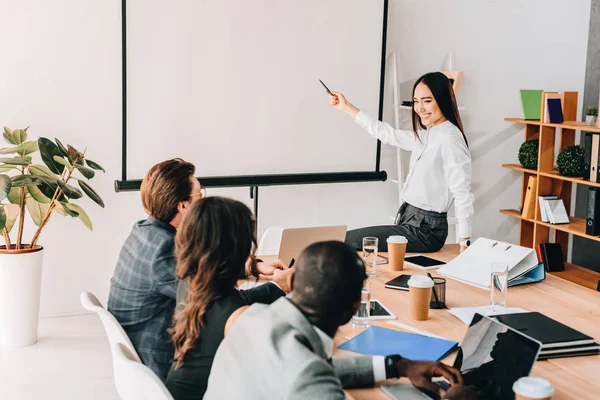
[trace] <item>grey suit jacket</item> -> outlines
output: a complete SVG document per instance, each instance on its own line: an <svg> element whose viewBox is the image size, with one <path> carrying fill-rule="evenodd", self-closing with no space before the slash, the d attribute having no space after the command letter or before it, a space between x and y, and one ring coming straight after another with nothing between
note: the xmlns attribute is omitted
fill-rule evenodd
<svg viewBox="0 0 600 400"><path fill-rule="evenodd" d="M260 304L253 305L237 320L220 346L216 354L209 377L208 386L204 399L312 399L345 399L342 388L369 386L374 384L372 357L333 357L331 363L327 360L321 340L309 321L289 300L282 298L269 306Z"/></svg>

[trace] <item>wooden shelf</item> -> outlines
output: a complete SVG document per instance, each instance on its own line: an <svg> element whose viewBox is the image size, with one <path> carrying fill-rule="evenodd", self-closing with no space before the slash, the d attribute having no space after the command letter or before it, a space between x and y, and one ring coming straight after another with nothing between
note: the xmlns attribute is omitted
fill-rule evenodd
<svg viewBox="0 0 600 400"><path fill-rule="evenodd" d="M508 122L518 123L522 124L540 126L544 126L564 129L568 129L584 131L589 132L600 132L600 128L593 126L587 125L583 122L571 121L567 121L561 124L543 123L538 120L526 120L518 118L505 118L504 120Z"/></svg>
<svg viewBox="0 0 600 400"><path fill-rule="evenodd" d="M565 263L565 271L557 272L547 272L552 275L575 283L593 290L597 290L599 279L600 281L600 273L595 271L590 270L574 264L569 263Z"/></svg>
<svg viewBox="0 0 600 400"><path fill-rule="evenodd" d="M564 232L596 241L600 241L600 236L590 236L585 233L586 226L585 220L579 218L573 217L569 217L571 222L568 224L553 224L540 221L532 219L527 219L522 217L520 211L512 209L499 210L503 214L544 226L560 231Z"/></svg>
<svg viewBox="0 0 600 400"><path fill-rule="evenodd" d="M600 187L600 183L593 182L585 180L582 178L564 176L559 173L557 169L552 172L541 172L536 170L525 168L518 164L502 164L502 167L513 170L546 177L567 181L588 186Z"/></svg>

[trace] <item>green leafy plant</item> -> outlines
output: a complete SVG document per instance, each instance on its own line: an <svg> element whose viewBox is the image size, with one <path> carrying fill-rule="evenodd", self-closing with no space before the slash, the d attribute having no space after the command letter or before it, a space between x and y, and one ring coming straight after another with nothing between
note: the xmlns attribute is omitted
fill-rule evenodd
<svg viewBox="0 0 600 400"><path fill-rule="evenodd" d="M586 115L591 116L598 116L598 108L595 106L589 106L586 111Z"/></svg>
<svg viewBox="0 0 600 400"><path fill-rule="evenodd" d="M11 146L0 149L0 230L4 237L7 249L23 249L22 241L25 210L27 210L37 229L28 247L34 248L41 232L54 211L62 215L79 218L90 231L94 228L88 214L78 205L71 201L81 198L84 194L103 208L105 203L87 181L92 179L98 170L104 172L103 168L70 145L64 146L58 139L54 141L40 136L37 141L28 141L28 128L12 130L4 126L3 139ZM9 234L18 220L18 230L15 244L13 247ZM34 163L33 156L39 152L43 163ZM76 180L79 188L71 185Z"/></svg>
<svg viewBox="0 0 600 400"><path fill-rule="evenodd" d="M539 140L531 140L525 142L521 145L519 149L518 156L519 161L523 167L530 169L537 169L538 163L538 156Z"/></svg>
<svg viewBox="0 0 600 400"><path fill-rule="evenodd" d="M585 150L581 145L576 145L567 148L560 152L557 158L557 164L559 172L563 175L573 177L581 177L584 173L585 154Z"/></svg>

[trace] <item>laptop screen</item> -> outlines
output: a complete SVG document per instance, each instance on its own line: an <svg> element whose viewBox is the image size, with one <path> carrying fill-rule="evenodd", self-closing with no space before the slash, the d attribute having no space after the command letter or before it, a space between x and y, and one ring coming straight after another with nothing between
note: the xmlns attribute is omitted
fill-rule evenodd
<svg viewBox="0 0 600 400"><path fill-rule="evenodd" d="M483 393L485 398L491 400L513 400L515 395L512 389L513 383L520 378L529 374L537 358L542 344L492 319L475 314L462 343L453 366L461 371L466 385L474 385Z"/></svg>

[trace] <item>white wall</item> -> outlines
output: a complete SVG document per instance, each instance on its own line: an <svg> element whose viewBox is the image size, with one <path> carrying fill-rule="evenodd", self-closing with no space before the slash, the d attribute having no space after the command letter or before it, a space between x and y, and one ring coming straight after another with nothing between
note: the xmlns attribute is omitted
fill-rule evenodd
<svg viewBox="0 0 600 400"><path fill-rule="evenodd" d="M516 243L518 239L518 220L499 214L499 209L520 207L521 174L500 167L504 163L518 163L517 156L518 149L524 138L523 127L505 122L504 117L522 117L518 89L540 89L558 91L573 90L579 92L579 111L582 107L589 24L590 0L462 0L458 1L438 0L391 0L388 49L397 53L402 75L403 99L410 99L413 82L423 73L439 69L447 53L454 53L458 70L464 71L462 86L457 101L467 109L461 113L473 160L473 173L472 186L475 197L475 216L473 224L473 236L491 237Z"/></svg>
<svg viewBox="0 0 600 400"><path fill-rule="evenodd" d="M109 284L120 247L135 221L144 217L137 193L114 193L112 182L120 177L121 125L121 66L120 1L42 0L0 1L0 48L3 52L0 67L0 94L1 125L16 128L30 125L30 137L44 136L55 137L82 150L87 148L87 155L105 167L107 173L96 178L90 183L105 199L106 208L102 209L86 199L80 203L89 214L94 224L94 231L90 233L79 221L55 215L38 242L46 247L41 306L42 315L64 314L80 311L79 292L87 290L97 293L102 301L106 301ZM260 191L260 234L270 225L301 226L328 224L346 224L353 228L370 223L385 223L398 206L393 186L390 182L265 188ZM210 190L210 194L219 194L235 197L252 206L247 188ZM348 123L346 115L339 113L340 123ZM29 225L25 237L30 239L32 230Z"/></svg>
<svg viewBox="0 0 600 400"><path fill-rule="evenodd" d="M87 148L87 154L106 168L107 173L94 179L91 183L104 198L107 207L101 210L90 201L81 202L94 222L94 232L88 232L79 221L54 216L39 241L46 248L42 294L42 313L46 315L79 312L78 294L85 289L95 292L105 301L111 276L121 245L134 221L144 216L139 201L139 193L114 193L112 182L120 176L121 115L120 6L119 1L42 0L0 1L0 43L3 59L0 65L0 95L1 124L13 127L31 126L30 135L56 137L81 149ZM412 81L424 72L438 69L445 53L455 52L458 65L465 73L459 102L467 108L463 115L474 159L473 185L476 199L475 236L489 236L516 241L516 222L498 214L498 208L518 207L519 176L500 168L501 162L515 162L517 149L522 140L522 129L503 122L504 116L520 116L518 89L526 87L559 90L582 90L589 18L589 0L563 2L558 0L498 1L397 0L391 2L388 49L399 53L404 71L403 81ZM345 223L352 228L367 224L388 223L398 204L396 188L390 182L265 188L260 191L259 231L270 225L297 226ZM250 205L247 188L211 190L211 194L232 195ZM385 148L382 165L394 176L393 150ZM391 118L389 100L385 112Z"/></svg>

